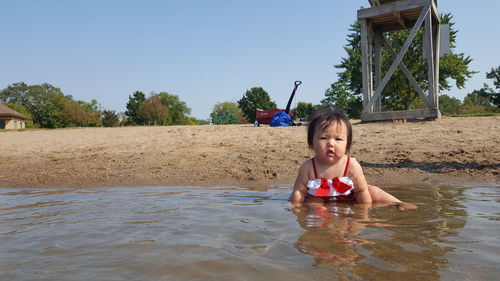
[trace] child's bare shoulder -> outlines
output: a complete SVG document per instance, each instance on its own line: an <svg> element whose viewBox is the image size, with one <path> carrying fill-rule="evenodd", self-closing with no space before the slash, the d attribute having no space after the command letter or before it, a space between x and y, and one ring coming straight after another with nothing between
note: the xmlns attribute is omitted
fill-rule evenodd
<svg viewBox="0 0 500 281"><path fill-rule="evenodd" d="M299 190L301 190L301 192L305 192L307 183L311 176L309 171L312 169L312 162L310 158L303 163L299 169L297 176L296 181L294 188L294 189Z"/></svg>
<svg viewBox="0 0 500 281"><path fill-rule="evenodd" d="M301 166L299 170L299 172L303 173L307 173L308 171L312 169L312 158L310 158L306 160Z"/></svg>
<svg viewBox="0 0 500 281"><path fill-rule="evenodd" d="M359 162L358 161L355 157L354 157L347 156L350 157L350 167L351 165L360 166Z"/></svg>
<svg viewBox="0 0 500 281"><path fill-rule="evenodd" d="M349 171L358 172L358 171L362 171L362 168L359 162L358 162L356 158L352 157L350 158L349 167Z"/></svg>
<svg viewBox="0 0 500 281"><path fill-rule="evenodd" d="M305 160L301 166L301 167L310 168L313 166L313 158L307 158L309 159Z"/></svg>

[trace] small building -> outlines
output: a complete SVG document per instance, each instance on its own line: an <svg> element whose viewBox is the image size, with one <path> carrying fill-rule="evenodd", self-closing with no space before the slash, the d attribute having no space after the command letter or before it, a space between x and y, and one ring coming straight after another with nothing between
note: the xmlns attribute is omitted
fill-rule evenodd
<svg viewBox="0 0 500 281"><path fill-rule="evenodd" d="M3 104L0 104L0 130L7 129L22 129L26 128L26 120L30 120L32 119L26 116L25 116L18 112Z"/></svg>

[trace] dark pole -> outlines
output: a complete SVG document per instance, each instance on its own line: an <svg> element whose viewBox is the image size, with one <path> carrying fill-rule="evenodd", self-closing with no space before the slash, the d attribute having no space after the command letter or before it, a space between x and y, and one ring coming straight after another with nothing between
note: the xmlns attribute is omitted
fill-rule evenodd
<svg viewBox="0 0 500 281"><path fill-rule="evenodd" d="M302 82L300 81L295 81L294 84L294 88L287 104L287 106L285 111L288 115L289 113L290 107L296 91L299 85L301 85Z"/></svg>

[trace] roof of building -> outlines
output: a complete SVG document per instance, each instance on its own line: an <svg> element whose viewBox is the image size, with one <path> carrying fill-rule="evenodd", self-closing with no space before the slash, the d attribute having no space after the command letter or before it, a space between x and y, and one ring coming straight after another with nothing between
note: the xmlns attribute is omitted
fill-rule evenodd
<svg viewBox="0 0 500 281"><path fill-rule="evenodd" d="M17 118L23 120L30 120L32 119L18 112L3 104L0 104L0 117L12 117Z"/></svg>

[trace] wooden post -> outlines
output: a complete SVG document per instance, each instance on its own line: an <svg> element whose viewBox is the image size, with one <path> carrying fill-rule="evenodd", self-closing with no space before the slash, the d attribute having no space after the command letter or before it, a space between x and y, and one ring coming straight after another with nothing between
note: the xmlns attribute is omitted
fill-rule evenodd
<svg viewBox="0 0 500 281"><path fill-rule="evenodd" d="M434 104L436 108L439 108L439 76L440 54L440 24L439 20L436 20L436 22L433 27L434 27L434 62L435 90L434 98L435 98Z"/></svg>
<svg viewBox="0 0 500 281"><path fill-rule="evenodd" d="M434 64L434 56L432 32L432 18L430 12L426 17L425 21L424 36L424 46L423 50L424 52L427 65L428 73L428 85L429 99L431 103L431 107L435 107L435 97L434 92L435 94L434 88L435 82L434 69L435 71Z"/></svg>
<svg viewBox="0 0 500 281"><path fill-rule="evenodd" d="M381 77L381 72L382 74L381 67L381 62L382 40L382 32L378 31L375 31L375 35L374 58L374 62L375 66L374 69L375 73L374 86L375 91L379 86L382 78ZM377 112L381 112L382 110L381 101L381 97L379 97L376 101L374 107L374 111Z"/></svg>
<svg viewBox="0 0 500 281"><path fill-rule="evenodd" d="M373 34L373 30L372 26L368 20L367 22L367 59L368 57L367 63L368 75L369 73L368 80L368 91L367 93L369 97L369 100L372 100L374 98L373 93L373 55L372 48ZM372 113L374 109L373 105L370 110Z"/></svg>
<svg viewBox="0 0 500 281"><path fill-rule="evenodd" d="M368 60L370 59L368 55L368 51L367 20L363 18L360 22L361 47L362 65L362 81L363 103L364 107L370 100L371 96L369 93L369 79L371 71L369 68Z"/></svg>

